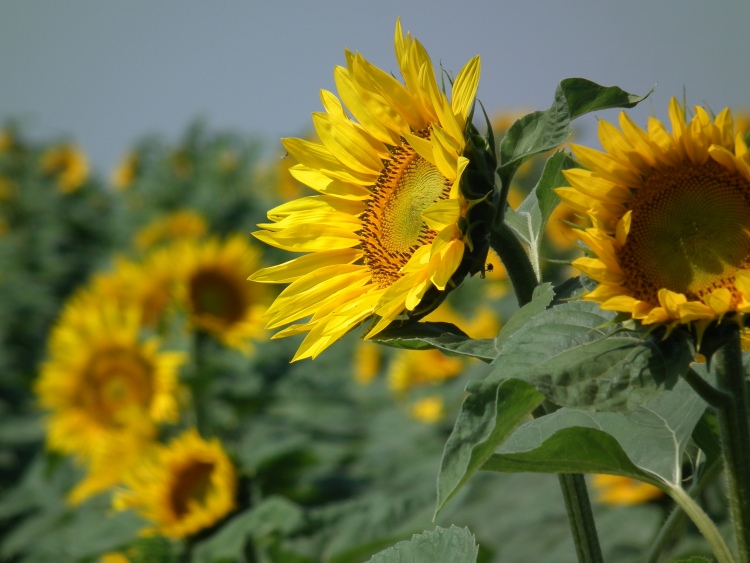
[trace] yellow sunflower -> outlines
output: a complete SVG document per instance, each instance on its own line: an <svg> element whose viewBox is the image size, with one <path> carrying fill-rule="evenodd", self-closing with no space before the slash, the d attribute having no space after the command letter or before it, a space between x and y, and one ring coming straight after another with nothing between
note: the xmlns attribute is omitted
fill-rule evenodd
<svg viewBox="0 0 750 563"><path fill-rule="evenodd" d="M466 360L456 357L445 356L440 350L431 349L427 350L399 350L389 365L387 373L388 386L396 395L401 395L414 388L437 385L449 379L459 376L466 365Z"/></svg>
<svg viewBox="0 0 750 563"><path fill-rule="evenodd" d="M258 284L247 282L248 275L257 270L260 259L260 252L242 235L234 235L224 241L214 239L193 243L185 243L175 248L173 263L177 264L180 270L177 292L177 297L189 314L192 325L213 335L227 345L248 353L252 348L251 342L265 338L262 317L269 303L263 287Z"/></svg>
<svg viewBox="0 0 750 563"><path fill-rule="evenodd" d="M82 149L73 143L66 143L49 149L43 153L41 163L42 172L55 176L59 190L63 193L71 193L76 191L81 187L88 177L89 167L88 159Z"/></svg>
<svg viewBox="0 0 750 563"><path fill-rule="evenodd" d="M138 231L135 237L135 245L141 249L147 249L159 244L184 239L198 239L207 233L208 227L206 220L194 210L186 209L173 212L150 223Z"/></svg>
<svg viewBox="0 0 750 563"><path fill-rule="evenodd" d="M137 152L133 150L129 150L122 158L112 172L110 181L113 187L118 190L126 190L133 184L141 168L141 158Z"/></svg>
<svg viewBox="0 0 750 563"><path fill-rule="evenodd" d="M96 302L116 302L128 306L136 306L140 309L141 323L148 328L156 326L165 313L172 298L173 287L177 279L172 255L168 252L161 250L151 252L141 263L121 257L117 258L111 271L94 276L87 289L81 292L82 298L87 297Z"/></svg>
<svg viewBox="0 0 750 563"><path fill-rule="evenodd" d="M308 333L293 360L315 356L368 318L377 317L364 337L373 337L404 312L418 316L436 300L425 297L429 290L444 292L466 274L464 256L474 250L467 234L467 212L471 206L460 189L460 179L470 160L463 156L467 143L464 133L479 79L480 58L474 57L453 80L451 100L439 86L427 51L409 34L404 36L398 21L395 34L395 50L404 85L357 54L346 51L346 67L336 67L334 74L341 101L329 91L320 92L325 112L313 113L313 123L321 144L298 139L283 139L284 147L301 163L290 168L293 176L322 195L294 200L268 212L269 221L255 237L272 246L305 255L256 273L249 279L268 283L291 283L267 310L269 330L312 316L307 322L290 326L274 336L282 337Z"/></svg>
<svg viewBox="0 0 750 563"><path fill-rule="evenodd" d="M736 131L728 108L712 119L703 108L696 107L694 117L688 122L676 100L672 98L669 108L672 131L671 135L659 120L650 117L647 131L642 130L623 112L620 116L620 130L605 121L599 121L599 135L605 153L580 146L573 146L574 154L587 169L570 169L563 173L572 187L556 189L559 196L574 209L588 215L594 226L578 234L595 256L576 259L572 264L599 284L584 298L601 303L602 309L626 313L646 324L665 324L671 327L696 321L699 328L727 313L750 311L750 158L742 131Z"/></svg>
<svg viewBox="0 0 750 563"><path fill-rule="evenodd" d="M416 420L426 423L437 423L444 415L444 403L442 398L438 395L431 395L415 401L411 405L409 411L410 416Z"/></svg>
<svg viewBox="0 0 750 563"><path fill-rule="evenodd" d="M114 507L120 510L133 509L154 525L143 532L147 534L159 534L176 539L189 536L214 524L234 509L237 479L234 467L217 439L207 441L201 438L195 429L190 429L172 441L169 445L156 447L151 456L144 459L124 478L125 489L118 492L114 499Z"/></svg>
<svg viewBox="0 0 750 563"><path fill-rule="evenodd" d="M638 481L628 477L604 474L595 474L592 478L592 485L595 491L595 497L598 502L609 505L629 505L640 504L645 502L663 497L665 493L660 489L652 485Z"/></svg>
<svg viewBox="0 0 750 563"><path fill-rule="evenodd" d="M141 316L138 308L109 303L97 303L85 298L74 298L66 307L58 323L52 330L48 346L49 358L43 364L35 388L41 407L49 411L46 421L48 446L52 449L75 455L79 460L90 463L104 455L102 448L108 445L115 445L127 434L148 439L154 435L158 423L177 421L178 413L178 369L185 359L183 353L162 351L156 338L140 340Z"/></svg>

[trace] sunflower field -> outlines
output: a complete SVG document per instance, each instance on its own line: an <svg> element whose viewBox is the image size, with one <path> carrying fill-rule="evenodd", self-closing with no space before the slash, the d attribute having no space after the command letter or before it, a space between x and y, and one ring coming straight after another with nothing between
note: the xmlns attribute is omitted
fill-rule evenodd
<svg viewBox="0 0 750 563"><path fill-rule="evenodd" d="M550 87L550 107L535 111L500 111L476 100L482 62L478 55L459 69L436 68L425 47L396 21L393 67L381 69L349 49L334 70L336 92L322 90L310 124L275 154L248 136L194 122L174 144L151 135L134 144L108 178L93 172L83 148L71 137L32 141L18 122L3 123L0 137L0 561L18 563L437 562L750 562L750 432L747 403L750 288L750 120L728 108L717 112L672 97L666 124L654 117L638 125L627 112L649 96L572 77ZM598 122L599 149L576 143L575 118L612 107L622 109L617 123Z"/></svg>

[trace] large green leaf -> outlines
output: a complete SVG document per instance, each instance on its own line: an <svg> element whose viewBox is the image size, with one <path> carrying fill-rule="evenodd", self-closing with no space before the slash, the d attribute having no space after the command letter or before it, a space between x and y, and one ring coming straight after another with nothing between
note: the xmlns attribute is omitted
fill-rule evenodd
<svg viewBox="0 0 750 563"><path fill-rule="evenodd" d="M523 381L510 379L498 382L471 382L467 387L468 395L465 400L452 432L446 443L438 478L438 493L436 513L485 462L497 448L513 431L543 400L543 396L531 385Z"/></svg>
<svg viewBox="0 0 750 563"><path fill-rule="evenodd" d="M614 314L600 310L596 304L585 302L570 302L543 311L503 340L503 331L498 338L498 355L488 380L515 378L531 381L552 403L563 406L608 410L631 409L665 388L670 388L687 368L693 358L692 344L686 334L676 332L666 341L653 336L645 338L638 334L619 330L612 322Z"/></svg>
<svg viewBox="0 0 750 563"><path fill-rule="evenodd" d="M528 471L574 473L593 472L618 474L675 487L681 486L683 452L706 407L705 403L683 380L671 391L664 391L630 413L592 412L565 408L527 423L516 430L498 449L482 469L506 472Z"/></svg>
<svg viewBox="0 0 750 563"><path fill-rule="evenodd" d="M459 528L453 525L448 529L438 527L433 531L427 531L421 534L413 536L410 540L401 542L377 554L370 559L369 563L433 563L440 561L455 563L476 563L479 548L473 535L467 528Z"/></svg>
<svg viewBox="0 0 750 563"><path fill-rule="evenodd" d="M538 183L516 210L508 207L505 217L507 223L527 247L531 261L538 278L542 277L539 253L542 237L549 217L560 200L553 190L566 182L561 171L575 166L575 161L564 153L558 152L547 161Z"/></svg>
<svg viewBox="0 0 750 563"><path fill-rule="evenodd" d="M618 87L605 87L581 78L571 78L561 81L556 90L554 102L549 109L528 114L515 122L509 129L500 145L500 167L498 171L502 184L506 186L519 166L530 157L556 148L566 141L571 132L570 123L573 119L590 112L610 108L631 108L649 96L638 96L624 91Z"/></svg>

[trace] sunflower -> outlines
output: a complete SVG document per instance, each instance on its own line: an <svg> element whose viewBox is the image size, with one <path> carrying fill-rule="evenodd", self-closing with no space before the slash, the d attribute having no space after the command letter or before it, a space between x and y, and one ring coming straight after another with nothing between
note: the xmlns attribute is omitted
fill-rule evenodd
<svg viewBox="0 0 750 563"><path fill-rule="evenodd" d="M151 252L142 262L133 261L122 257L117 258L111 271L94 276L87 288L80 292L82 296L96 302L115 302L128 306L137 306L140 310L140 319L143 326L154 327L165 314L172 298L173 285L177 282L171 253L161 250Z"/></svg>
<svg viewBox="0 0 750 563"><path fill-rule="evenodd" d="M628 477L604 474L595 474L592 478L592 485L596 493L596 500L601 503L609 505L631 505L643 503L663 497L665 493L660 489L652 485L638 481Z"/></svg>
<svg viewBox="0 0 750 563"><path fill-rule="evenodd" d="M71 193L76 191L81 187L88 177L89 171L89 165L87 157L81 148L71 143L66 143L49 149L43 153L41 163L42 171L46 174L55 176L59 190L63 193Z"/></svg>
<svg viewBox="0 0 750 563"><path fill-rule="evenodd" d="M251 342L265 338L262 317L268 304L264 288L258 284L247 282L247 276L258 268L260 257L259 251L242 235L234 235L223 242L214 238L205 241L178 245L172 252L174 257L173 263L178 264L180 269L178 285L176 291L178 300L188 312L191 324L197 328L212 334L226 345L247 353L252 350Z"/></svg>
<svg viewBox="0 0 750 563"><path fill-rule="evenodd" d="M584 298L601 303L602 309L625 313L647 325L664 324L670 328L695 321L699 329L728 313L750 311L750 159L742 131L735 131L730 110L726 109L712 119L703 108L696 107L694 117L688 122L676 100L672 98L669 108L672 131L671 135L659 120L650 117L647 131L642 131L623 111L620 116L620 130L605 121L599 121L599 135L605 153L573 145L574 154L587 169L571 169L563 172L571 187L556 189L558 195L572 207L590 218L593 226L578 235L595 255L574 260L573 265L599 284Z"/></svg>
<svg viewBox="0 0 750 563"><path fill-rule="evenodd" d="M201 438L195 429L189 429L166 446L157 446L150 456L141 461L124 479L125 490L118 491L113 501L116 510L133 509L154 525L143 532L149 534L156 533L175 539L186 537L214 524L234 509L237 479L234 467L217 439L207 441Z"/></svg>
<svg viewBox="0 0 750 563"><path fill-rule="evenodd" d="M147 249L162 243L185 239L195 240L206 234L208 226L206 221L198 212L188 209L173 212L156 220L142 228L135 236L135 245L141 249Z"/></svg>
<svg viewBox="0 0 750 563"><path fill-rule="evenodd" d="M334 75L341 101L329 91L320 92L325 112L313 113L313 123L321 144L298 139L283 139L284 147L301 163L290 168L293 176L322 195L297 199L269 211L269 222L254 236L271 246L305 254L286 263L256 272L250 280L269 283L291 283L267 310L269 330L309 317L309 321L291 326L274 335L280 337L308 333L292 361L315 356L366 319L376 317L364 338L371 338L404 312L418 317L440 300L426 295L429 290L446 292L465 276L469 253L477 251L468 236L467 213L472 204L463 194L459 182L470 161L463 155L467 144L465 130L479 80L480 60L475 56L453 80L451 101L439 87L430 58L421 44L403 31L397 21L395 36L395 53L405 84L371 64L358 53L346 52L347 67L336 67Z"/></svg>
<svg viewBox="0 0 750 563"><path fill-rule="evenodd" d="M142 166L141 158L136 150L129 150L121 159L113 171L111 175L110 181L113 187L118 190L125 190L131 187L141 170Z"/></svg>
<svg viewBox="0 0 750 563"><path fill-rule="evenodd" d="M399 350L389 366L387 373L388 385L391 391L398 395L402 395L411 390L418 387L435 386L460 375L466 365L466 360L458 357L445 356L441 351L434 349L428 350Z"/></svg>
<svg viewBox="0 0 750 563"><path fill-rule="evenodd" d="M50 335L48 360L43 363L35 388L40 405L49 412L46 421L48 446L54 450L75 455L78 460L91 464L107 454L106 447L116 446L125 435L137 436L147 440L154 436L157 424L176 421L178 414L178 369L185 359L183 353L162 351L156 338L140 340L141 314L137 307L123 307L113 303L99 303L79 296L70 301Z"/></svg>
<svg viewBox="0 0 750 563"><path fill-rule="evenodd" d="M442 398L438 395L431 395L415 401L411 405L409 411L410 416L416 420L426 423L437 423L444 415L444 403Z"/></svg>

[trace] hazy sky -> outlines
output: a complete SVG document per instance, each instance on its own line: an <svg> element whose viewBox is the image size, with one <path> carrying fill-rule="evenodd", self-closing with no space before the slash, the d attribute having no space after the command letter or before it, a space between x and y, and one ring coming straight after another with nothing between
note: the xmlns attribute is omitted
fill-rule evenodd
<svg viewBox="0 0 750 563"><path fill-rule="evenodd" d="M750 3L745 0L596 0L392 1L255 1L127 0L7 0L0 2L0 119L23 117L33 137L71 136L81 143L99 170L107 173L127 147L145 134L158 133L175 140L193 118L205 117L210 126L255 135L277 146L278 137L300 135L310 124L310 112L320 110L319 89L333 89L333 67L344 63L344 47L357 51L385 70L396 73L392 38L396 18L425 45L435 63L455 73L475 53L483 57L479 96L488 110L548 108L559 80L578 75L606 85L616 84L633 93L645 93L658 82L654 95L632 114L641 125L651 112L664 119L669 98L686 90L689 104L707 103L711 108L750 108L750 59L747 55ZM593 120L587 121L589 137L594 144ZM599 114L612 120L613 112Z"/></svg>

